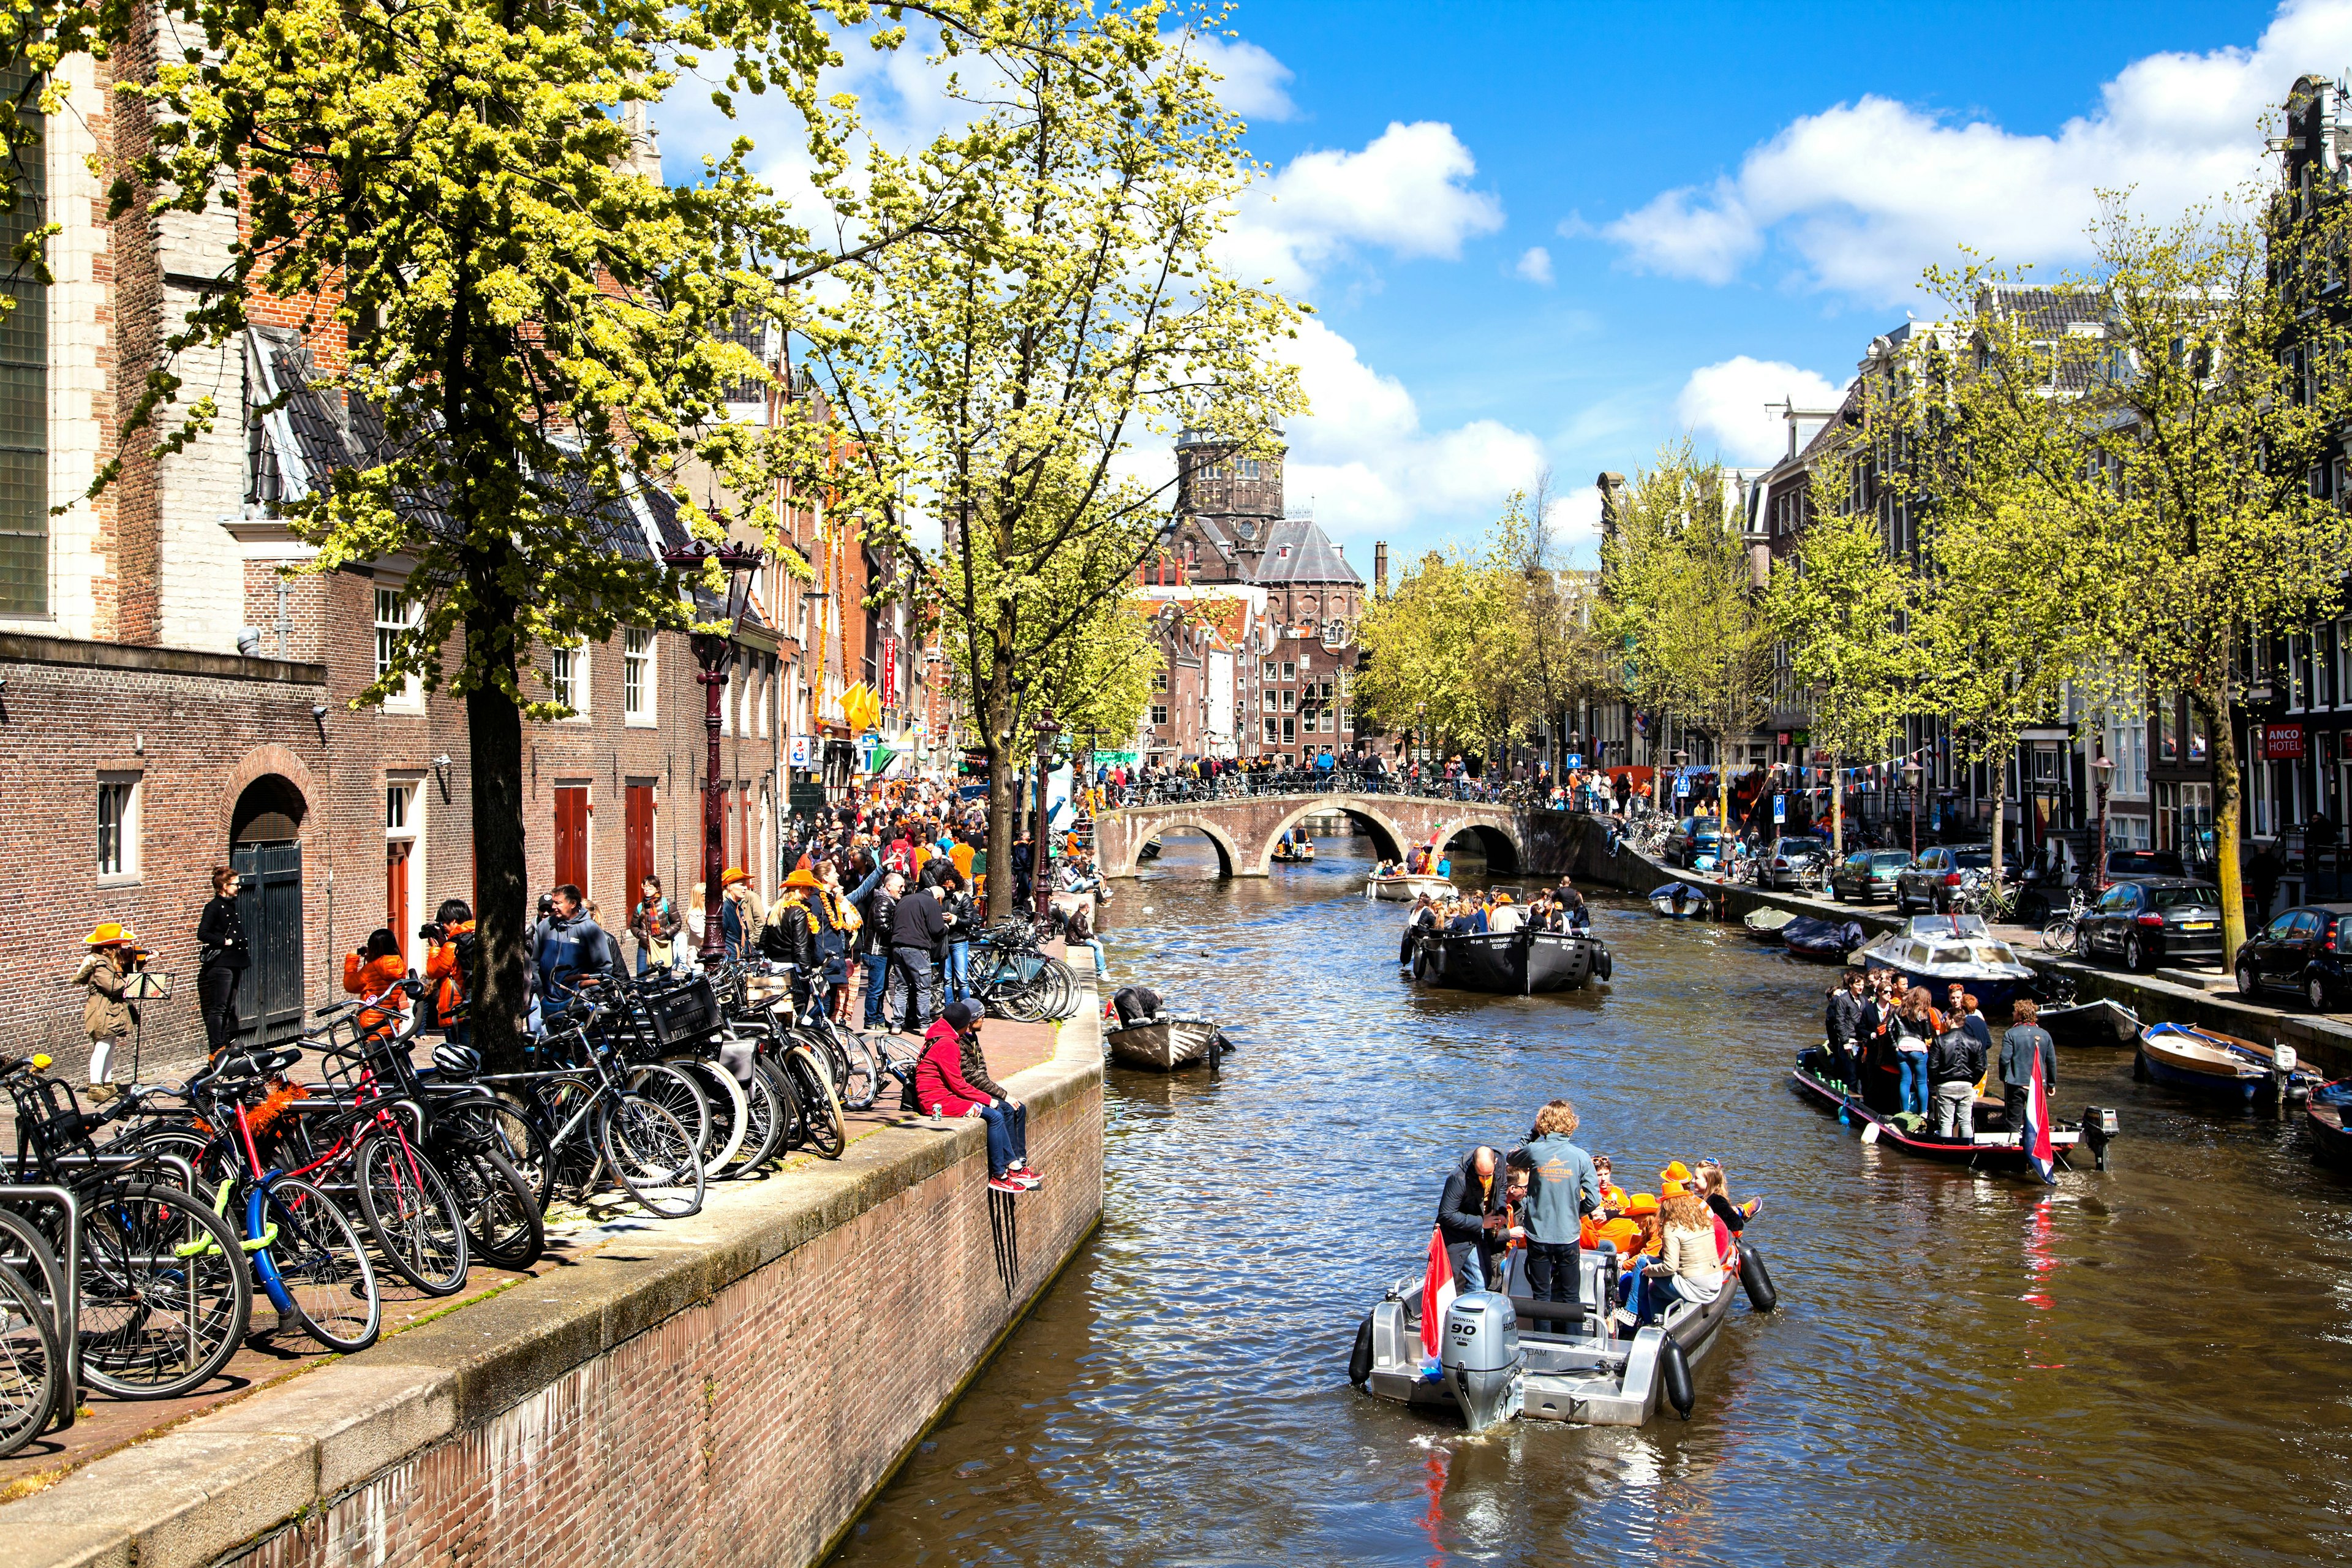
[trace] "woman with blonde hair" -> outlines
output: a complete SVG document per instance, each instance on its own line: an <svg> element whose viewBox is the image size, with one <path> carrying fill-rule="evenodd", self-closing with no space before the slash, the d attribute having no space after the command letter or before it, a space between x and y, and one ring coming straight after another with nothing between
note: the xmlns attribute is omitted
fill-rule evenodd
<svg viewBox="0 0 2352 1568"><path fill-rule="evenodd" d="M1666 1195L1660 1206L1661 1246L1654 1262L1646 1258L1627 1277L1624 1304L1617 1313L1617 1321L1629 1328L1659 1319L1675 1301L1706 1302L1714 1300L1723 1285L1725 1277L1710 1211L1698 1196L1685 1189Z"/></svg>

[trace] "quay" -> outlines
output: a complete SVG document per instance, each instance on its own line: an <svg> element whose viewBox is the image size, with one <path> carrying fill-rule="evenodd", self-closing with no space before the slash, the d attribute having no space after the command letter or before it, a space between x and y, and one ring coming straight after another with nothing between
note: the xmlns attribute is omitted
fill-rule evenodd
<svg viewBox="0 0 2352 1568"><path fill-rule="evenodd" d="M1045 1184L1015 1199L990 1193L981 1121L936 1125L887 1106L851 1121L852 1141L837 1163L803 1157L761 1179L715 1184L700 1215L654 1225L629 1215L565 1229L550 1259L456 1308L426 1301L370 1350L348 1358L238 1356L241 1390L162 1407L109 1404L68 1433L37 1441L0 1470L0 1568L321 1568L362 1562L391 1568L495 1561L760 1568L816 1563L829 1552L1093 1230L1102 1205L1103 1071L1098 1001L1087 990L1076 1015L1058 1025L993 1022L986 1044L992 1072L1030 1106L1029 1138Z"/></svg>

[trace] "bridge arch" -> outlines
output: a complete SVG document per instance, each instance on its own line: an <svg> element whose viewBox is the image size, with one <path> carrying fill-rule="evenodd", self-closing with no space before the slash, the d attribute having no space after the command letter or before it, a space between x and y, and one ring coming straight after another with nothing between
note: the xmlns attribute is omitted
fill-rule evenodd
<svg viewBox="0 0 2352 1568"><path fill-rule="evenodd" d="M1487 860L1489 871L1510 875L1520 874L1524 854L1512 827L1485 816L1468 816L1442 823L1435 840L1442 848L1466 837L1475 844Z"/></svg>
<svg viewBox="0 0 2352 1568"><path fill-rule="evenodd" d="M1327 795L1306 797L1296 808L1286 813L1267 831L1256 865L1259 874L1270 874L1274 847L1284 833L1310 816L1339 813L1367 828L1378 857L1401 859L1411 837L1370 806L1365 797Z"/></svg>
<svg viewBox="0 0 2352 1568"><path fill-rule="evenodd" d="M1235 877L1247 863L1244 852L1224 827L1204 816L1188 813L1159 818L1150 823L1146 837L1164 837L1169 833L1187 831L1196 833L1208 839L1217 855L1220 875L1228 879ZM1142 845L1139 839L1135 847L1139 850Z"/></svg>

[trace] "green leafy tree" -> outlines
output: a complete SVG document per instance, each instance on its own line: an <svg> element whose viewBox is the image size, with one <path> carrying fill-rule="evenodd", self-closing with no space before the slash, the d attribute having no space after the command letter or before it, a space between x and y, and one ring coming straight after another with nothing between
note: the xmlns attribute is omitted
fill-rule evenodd
<svg viewBox="0 0 2352 1568"><path fill-rule="evenodd" d="M1491 709L1491 697L1481 689L1482 671L1490 670L1478 647L1493 602L1478 569L1458 550L1449 552L1429 552L1401 577L1391 593L1368 603L1359 627L1359 645L1370 655L1370 667L1360 673L1354 688L1359 731L1412 732L1422 744L1433 739L1443 748L1479 733Z"/></svg>
<svg viewBox="0 0 2352 1568"><path fill-rule="evenodd" d="M872 152L869 221L915 234L846 273L847 296L834 308L839 338L818 337L813 356L868 474L880 533L911 541L918 512L939 520L941 542L921 574L940 593L940 625L990 774L990 863L1009 864L1013 767L1033 749L1043 670L1065 643L1096 620L1173 522L1174 485L1138 478L1128 459L1145 437L1190 427L1247 455L1270 450L1271 430L1302 405L1296 375L1267 351L1295 328L1297 310L1276 294L1235 283L1213 261L1212 249L1252 168L1189 30L1162 30L1185 15L1164 5L1034 0L995 16L984 37L949 37L958 72L945 89L971 118L913 154ZM1009 909L1010 879L991 887L992 913ZM954 195L951 213L933 222L943 192Z"/></svg>

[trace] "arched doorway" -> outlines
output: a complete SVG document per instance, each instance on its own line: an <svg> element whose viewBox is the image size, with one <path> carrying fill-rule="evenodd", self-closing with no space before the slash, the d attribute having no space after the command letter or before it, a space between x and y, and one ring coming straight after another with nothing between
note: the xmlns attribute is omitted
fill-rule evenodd
<svg viewBox="0 0 2352 1568"><path fill-rule="evenodd" d="M240 794L231 816L229 863L240 877L239 912L251 960L237 989L237 1037L240 1043L267 1043L299 1033L304 1020L304 950L300 827L309 808L300 789L281 774L259 776Z"/></svg>

